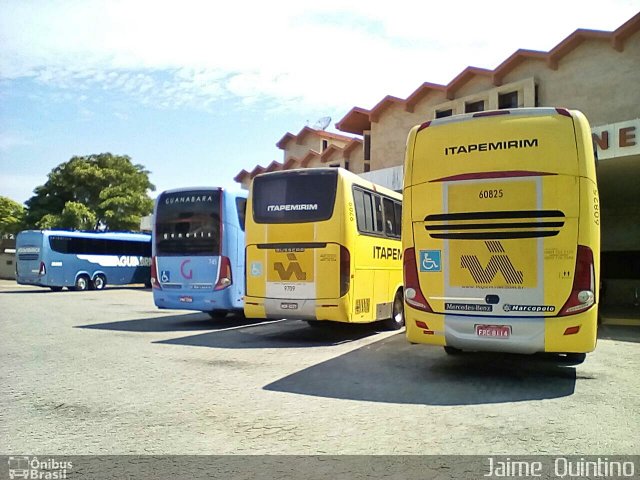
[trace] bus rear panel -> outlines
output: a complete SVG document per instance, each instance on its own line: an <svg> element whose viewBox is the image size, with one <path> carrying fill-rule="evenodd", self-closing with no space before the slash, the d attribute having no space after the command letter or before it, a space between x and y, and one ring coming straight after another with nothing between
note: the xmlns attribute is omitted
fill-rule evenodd
<svg viewBox="0 0 640 480"><path fill-rule="evenodd" d="M154 218L152 281L154 302L157 307L165 309L181 309L220 313L242 309L243 303L244 266L243 255L244 238L243 225L245 195L231 194L220 188L200 188L165 191L157 199Z"/></svg>
<svg viewBox="0 0 640 480"><path fill-rule="evenodd" d="M247 272L247 300L245 304L245 315L254 318L295 318L313 320L326 320L349 321L348 279L350 268L349 251L340 241L343 234L341 202L336 202L339 181L337 171L322 170L258 176L254 179L250 203L254 235L248 238L246 250Z"/></svg>
<svg viewBox="0 0 640 480"><path fill-rule="evenodd" d="M558 109L522 109L453 117L415 127L410 134L405 171L405 294L408 338L411 342L436 344L460 349L524 353L545 352L588 352L594 350L596 340L599 243L598 197L589 126L582 114Z"/></svg>

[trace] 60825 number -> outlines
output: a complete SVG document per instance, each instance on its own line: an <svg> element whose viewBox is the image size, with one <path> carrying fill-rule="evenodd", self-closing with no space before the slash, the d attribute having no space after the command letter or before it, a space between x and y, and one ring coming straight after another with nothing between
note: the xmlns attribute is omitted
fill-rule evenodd
<svg viewBox="0 0 640 480"><path fill-rule="evenodd" d="M494 189L492 190L481 190L479 193L479 198L481 199L502 198L503 196L503 190L501 189Z"/></svg>

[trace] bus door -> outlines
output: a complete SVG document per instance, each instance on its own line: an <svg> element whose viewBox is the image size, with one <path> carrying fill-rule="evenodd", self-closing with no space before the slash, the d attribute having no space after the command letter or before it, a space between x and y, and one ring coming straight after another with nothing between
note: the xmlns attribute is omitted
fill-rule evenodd
<svg viewBox="0 0 640 480"><path fill-rule="evenodd" d="M502 116L494 121L473 119L444 128L430 127L419 133L415 148L414 179L411 194L415 257L421 289L430 294L427 300L434 312L448 315L447 322L457 333L498 337L510 335L515 323L523 340L529 333L540 338L526 340L544 348L544 331L532 323L512 317L547 317L559 314L571 293L576 267L580 186L577 155L571 119L559 115L507 122ZM420 166L425 156L445 153L438 162L449 167L441 176ZM504 148L491 152L474 149L474 153L464 153L468 146L490 144ZM529 139L527 144L517 143L517 148L507 149L504 138ZM469 321L469 316L490 317L485 324L480 320ZM510 317L509 325L496 321L495 317ZM451 138L456 138L465 149L452 145Z"/></svg>

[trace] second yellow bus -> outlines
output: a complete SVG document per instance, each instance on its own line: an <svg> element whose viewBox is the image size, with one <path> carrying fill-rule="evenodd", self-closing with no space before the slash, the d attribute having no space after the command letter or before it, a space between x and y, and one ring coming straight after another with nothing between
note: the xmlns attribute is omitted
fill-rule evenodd
<svg viewBox="0 0 640 480"><path fill-rule="evenodd" d="M308 320L311 326L326 325L323 321L364 323L381 320L387 329L400 329L404 324L402 278L402 255L400 238L402 198L400 194L372 183L344 169L338 168L312 168L268 173L256 176L252 183L247 207L246 236L246 277L245 316L252 318L286 318Z"/></svg>

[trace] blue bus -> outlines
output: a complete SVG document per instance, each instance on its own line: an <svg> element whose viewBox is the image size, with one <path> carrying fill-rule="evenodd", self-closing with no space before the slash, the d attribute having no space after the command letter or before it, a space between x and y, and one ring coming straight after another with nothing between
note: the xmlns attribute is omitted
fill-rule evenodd
<svg viewBox="0 0 640 480"><path fill-rule="evenodd" d="M47 287L54 291L60 291L64 286L71 290L83 291L89 289L102 290L107 285L150 284L151 250L151 235L141 233L65 231L61 230L27 230L19 233L16 239L16 279L19 284Z"/></svg>
<svg viewBox="0 0 640 480"><path fill-rule="evenodd" d="M244 259L246 192L233 193L218 187L193 187L169 190L161 193L155 202L153 236L153 254L151 278L155 306L164 309L187 309L207 312L212 318L221 318L231 311L242 312L244 292Z"/></svg>

